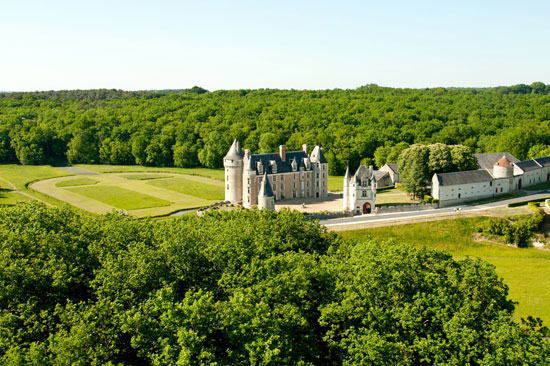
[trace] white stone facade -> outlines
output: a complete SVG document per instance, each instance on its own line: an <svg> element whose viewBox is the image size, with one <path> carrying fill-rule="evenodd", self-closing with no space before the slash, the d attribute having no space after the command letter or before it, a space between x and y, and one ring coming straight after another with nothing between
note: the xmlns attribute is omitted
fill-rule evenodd
<svg viewBox="0 0 550 366"><path fill-rule="evenodd" d="M501 153L498 160L494 161L499 154L476 154L479 164L483 169L472 171L436 174L432 177L432 197L439 200L440 207L444 207L512 192L533 185L550 181L550 157L541 158L524 161L519 161L508 153ZM494 162L492 169L488 168L491 158Z"/></svg>
<svg viewBox="0 0 550 366"><path fill-rule="evenodd" d="M273 201L295 198L328 197L328 165L322 147L316 146L309 155L307 145L303 145L302 150L298 151L286 151L286 145L280 145L278 153L256 154L251 154L249 150L241 151L238 141L235 140L224 159L226 196L226 200L235 203L239 203L248 209L255 205L263 207L264 203L259 201L263 179L267 178L273 197Z"/></svg>
<svg viewBox="0 0 550 366"><path fill-rule="evenodd" d="M376 192L377 184L372 166L368 167L361 165L357 170L353 177L350 177L349 167L347 170L344 179L344 186L343 207L344 211L351 211L355 214L367 214L374 213L375 211Z"/></svg>

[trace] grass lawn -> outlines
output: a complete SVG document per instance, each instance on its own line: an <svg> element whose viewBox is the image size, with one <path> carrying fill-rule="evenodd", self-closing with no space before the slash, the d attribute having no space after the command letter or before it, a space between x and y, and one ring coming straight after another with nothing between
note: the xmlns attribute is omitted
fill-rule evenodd
<svg viewBox="0 0 550 366"><path fill-rule="evenodd" d="M168 175L148 174L130 174L126 175L119 175L122 177L129 180L150 180L159 179L169 178L173 177Z"/></svg>
<svg viewBox="0 0 550 366"><path fill-rule="evenodd" d="M411 204L418 203L420 199L412 200L405 191L395 188L388 188L390 189L385 189L381 191L377 192L376 199L376 205L382 204L386 205L394 203L404 203Z"/></svg>
<svg viewBox="0 0 550 366"><path fill-rule="evenodd" d="M91 185L96 184L99 182L97 180L90 178L76 178L74 179L61 181L57 183L56 182L56 187L70 187L74 186Z"/></svg>
<svg viewBox="0 0 550 366"><path fill-rule="evenodd" d="M181 174L202 176L221 181L224 181L224 169L192 168L158 167L148 167L133 165L103 165L81 164L77 166L101 173L114 173L137 172L169 173L176 173Z"/></svg>
<svg viewBox="0 0 550 366"><path fill-rule="evenodd" d="M224 200L224 187L208 184L182 177L177 178L163 179L147 182L147 184L185 194L209 200Z"/></svg>
<svg viewBox="0 0 550 366"><path fill-rule="evenodd" d="M542 318L546 324L550 324L550 252L543 251L532 248L520 249L492 243L478 242L474 241L472 235L482 217L463 218L422 223L391 226L378 228L339 232L343 237L364 240L374 239L379 241L394 239L398 242L409 243L419 247L426 246L447 251L458 259L466 257L479 257L495 265L497 273L501 276L510 289L510 298L519 302L516 309L516 314L518 318L530 315Z"/></svg>
<svg viewBox="0 0 550 366"><path fill-rule="evenodd" d="M71 174L62 171L49 166L35 166L25 165L8 164L4 165L0 165L0 177L10 182L18 189L24 190L28 183L40 180L71 175ZM0 183L2 186L6 183Z"/></svg>
<svg viewBox="0 0 550 366"><path fill-rule="evenodd" d="M342 192L343 190L343 180L344 176L329 176L328 179L328 191L337 191Z"/></svg>
<svg viewBox="0 0 550 366"><path fill-rule="evenodd" d="M25 195L21 194L17 192L0 192L0 206L9 206L14 205L19 202L29 201L33 199Z"/></svg>
<svg viewBox="0 0 550 366"><path fill-rule="evenodd" d="M79 194L120 209L130 210L147 208L167 206L171 204L171 202L145 194L122 188L115 186L88 186L84 187L66 188L66 189Z"/></svg>
<svg viewBox="0 0 550 366"><path fill-rule="evenodd" d="M28 188L28 185L33 182L56 177L70 176L71 174L52 167L44 165L40 166L36 166L11 164L0 164L0 187L5 188L15 188L30 195L39 200L52 205L61 205L62 202L41 193ZM28 200L30 197L26 197L24 200ZM10 186L6 181L12 184Z"/></svg>

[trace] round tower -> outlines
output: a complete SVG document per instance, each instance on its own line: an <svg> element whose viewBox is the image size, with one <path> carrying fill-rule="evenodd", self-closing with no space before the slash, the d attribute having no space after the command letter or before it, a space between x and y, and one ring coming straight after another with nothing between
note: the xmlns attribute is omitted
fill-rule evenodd
<svg viewBox="0 0 550 366"><path fill-rule="evenodd" d="M493 177L496 178L508 178L513 176L513 167L509 160L507 159L505 155L504 155L494 164L493 169Z"/></svg>
<svg viewBox="0 0 550 366"><path fill-rule="evenodd" d="M243 186L242 190L243 200L243 206L246 208L251 208L252 206L257 204L256 185L256 171L253 160L251 157L250 150L245 150L244 163Z"/></svg>
<svg viewBox="0 0 550 366"><path fill-rule="evenodd" d="M349 167L348 165L343 181L343 208L345 211L350 209L350 198L349 200L350 192L350 176Z"/></svg>
<svg viewBox="0 0 550 366"><path fill-rule="evenodd" d="M243 197L243 153L237 140L235 139L224 159L225 177L225 201L228 201L232 203L236 203L242 201Z"/></svg>

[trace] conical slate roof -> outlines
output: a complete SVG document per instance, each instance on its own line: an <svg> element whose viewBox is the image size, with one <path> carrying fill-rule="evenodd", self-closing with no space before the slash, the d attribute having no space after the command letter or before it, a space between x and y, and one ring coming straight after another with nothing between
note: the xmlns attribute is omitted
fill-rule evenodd
<svg viewBox="0 0 550 366"><path fill-rule="evenodd" d="M324 151L323 148L318 145L313 149L311 156L311 160L312 162L327 163L327 161L324 155Z"/></svg>
<svg viewBox="0 0 550 366"><path fill-rule="evenodd" d="M244 155L240 147L239 142L235 139L224 159L241 159Z"/></svg>
<svg viewBox="0 0 550 366"><path fill-rule="evenodd" d="M351 178L349 167L349 166L348 164L344 178L345 179L347 180Z"/></svg>
<svg viewBox="0 0 550 366"><path fill-rule="evenodd" d="M274 196L271 185L269 181L267 176L267 172L265 172L261 183L260 188L258 195L258 197L272 197Z"/></svg>

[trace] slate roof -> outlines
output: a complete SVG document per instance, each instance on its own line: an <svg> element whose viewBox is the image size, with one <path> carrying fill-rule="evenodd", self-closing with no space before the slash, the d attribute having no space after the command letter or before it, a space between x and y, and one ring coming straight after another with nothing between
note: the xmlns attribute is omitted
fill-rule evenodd
<svg viewBox="0 0 550 366"><path fill-rule="evenodd" d="M345 173L344 179L350 179L351 177L349 169L349 167L348 165Z"/></svg>
<svg viewBox="0 0 550 366"><path fill-rule="evenodd" d="M492 170L494 165L498 162L498 160L505 156L507 160L511 163L516 163L520 161L511 154L507 152L495 153L473 154L477 160L480 169L487 169Z"/></svg>
<svg viewBox="0 0 550 366"><path fill-rule="evenodd" d="M224 159L241 159L244 155L244 154L240 146L239 142L235 139L230 148Z"/></svg>
<svg viewBox="0 0 550 366"><path fill-rule="evenodd" d="M542 167L534 160L526 160L528 161L523 161L515 163L515 165L525 172L525 171L529 171L537 169L539 169Z"/></svg>
<svg viewBox="0 0 550 366"><path fill-rule="evenodd" d="M324 155L324 151L323 148L317 145L313 150L311 156L311 161L314 162L327 163L327 161Z"/></svg>
<svg viewBox="0 0 550 366"><path fill-rule="evenodd" d="M356 183L361 183L362 179L366 178L369 179L373 179L376 181L374 174L372 174L371 170L365 166L364 165L360 165L355 174L353 178Z"/></svg>
<svg viewBox="0 0 550 366"><path fill-rule="evenodd" d="M387 176L389 176L389 173L386 171L384 171L374 170L373 173L376 180L376 181L380 181L382 179Z"/></svg>
<svg viewBox="0 0 550 366"><path fill-rule="evenodd" d="M544 167L550 167L550 156L546 157L545 157L534 159L537 163Z"/></svg>
<svg viewBox="0 0 550 366"><path fill-rule="evenodd" d="M437 178L439 182L440 186L447 186L465 184L484 182L488 182L493 180L493 178L484 168L479 170L475 170L458 172L442 173L436 174Z"/></svg>
<svg viewBox="0 0 550 366"><path fill-rule="evenodd" d="M304 162L304 158L308 157L306 153L300 150L301 151L296 151L286 152L286 159L287 160L283 161L278 153L253 154L250 158L246 165L246 169L256 171L257 169L257 163L261 161L264 171L269 174L273 174L273 170L270 161L274 161L277 168L277 173L293 172L291 164L293 159L296 159L297 167L297 171L299 171L301 167L305 167Z"/></svg>
<svg viewBox="0 0 550 366"><path fill-rule="evenodd" d="M387 165L393 172L394 173L398 174L399 173L398 169L398 165L396 164L384 164Z"/></svg>
<svg viewBox="0 0 550 366"><path fill-rule="evenodd" d="M259 193L258 192L258 197L272 197L274 196L273 191L271 185L267 176L267 172L265 172L261 183Z"/></svg>

